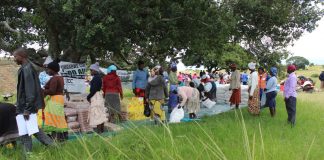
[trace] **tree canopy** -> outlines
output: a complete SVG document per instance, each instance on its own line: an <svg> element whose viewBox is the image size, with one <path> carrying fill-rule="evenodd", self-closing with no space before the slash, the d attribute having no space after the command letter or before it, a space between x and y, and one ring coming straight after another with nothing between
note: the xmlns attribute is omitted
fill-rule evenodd
<svg viewBox="0 0 324 160"><path fill-rule="evenodd" d="M297 69L305 69L310 63L306 58L299 56L295 56L291 57L288 59L286 61L287 64L292 64L296 65Z"/></svg>
<svg viewBox="0 0 324 160"><path fill-rule="evenodd" d="M230 60L240 64L246 63L244 58L249 57L253 59L262 59L262 57L275 57L280 59L283 48L290 44L301 36L303 32L315 30L316 22L322 17L323 11L318 7L321 1L273 0L269 1L261 0L252 1L248 0L155 0L100 0L96 1L78 0L1 0L0 5L0 49L9 52L18 47L33 43L41 44L42 54L45 46L49 46L47 52L54 57L69 61L76 62L84 61L89 56L93 62L100 61L104 63L115 63L122 68L130 66L140 58L151 64L165 63L165 59L182 59L186 65L204 65L210 68L225 67Z"/></svg>

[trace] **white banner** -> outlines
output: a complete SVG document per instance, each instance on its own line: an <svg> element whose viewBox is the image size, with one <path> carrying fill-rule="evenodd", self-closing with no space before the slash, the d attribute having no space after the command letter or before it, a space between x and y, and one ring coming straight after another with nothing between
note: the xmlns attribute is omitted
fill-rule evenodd
<svg viewBox="0 0 324 160"><path fill-rule="evenodd" d="M60 71L60 75L64 77L65 89L67 89L68 92L85 93L86 91L85 77L86 75L86 65L84 64L73 63L67 62L60 62L60 66L61 70Z"/></svg>

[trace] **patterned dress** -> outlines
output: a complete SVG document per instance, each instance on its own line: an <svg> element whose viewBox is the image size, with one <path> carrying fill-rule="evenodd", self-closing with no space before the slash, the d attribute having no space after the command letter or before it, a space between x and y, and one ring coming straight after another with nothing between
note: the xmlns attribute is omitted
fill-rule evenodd
<svg viewBox="0 0 324 160"><path fill-rule="evenodd" d="M259 88L257 87L254 92L253 94L253 98L251 99L249 99L248 104L248 110L251 114L255 115L259 115L260 111L260 105L259 92Z"/></svg>

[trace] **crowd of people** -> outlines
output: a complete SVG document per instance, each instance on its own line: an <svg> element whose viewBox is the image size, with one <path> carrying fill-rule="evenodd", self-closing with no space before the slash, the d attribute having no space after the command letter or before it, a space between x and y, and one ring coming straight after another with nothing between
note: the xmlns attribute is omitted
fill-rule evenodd
<svg viewBox="0 0 324 160"><path fill-rule="evenodd" d="M236 64L229 65L230 71L224 74L216 71L209 73L202 71L200 73L186 74L178 72L176 63L171 63L166 72L161 66L156 66L149 71L144 68L145 65L143 61L139 61L137 65L137 70L134 72L132 86L133 92L136 97L143 97L145 108L149 110L148 116L160 123L167 122L166 112L170 112L175 108L184 108L189 114L189 118L194 119L198 118L198 114L202 101L208 99L212 101L217 101L216 93L217 91L217 85L229 83L229 88L232 92L230 99L230 105L238 109L241 102L241 85L248 85L248 92L249 96L248 105L248 111L255 116L260 114L262 94L266 94L266 103L265 105L269 107L271 116L275 116L276 112L277 80L278 69L273 67L267 72L261 67L256 70L256 63L252 62L248 64L250 74L240 72ZM25 121L29 121L35 115L41 116L42 124L37 127L37 131L33 134L20 134L22 143L27 154L32 151L32 142L31 135L33 135L41 142L45 145L53 145L55 141L63 141L67 140L68 128L64 113L64 81L63 77L59 75L60 68L58 60L44 63L45 72L38 74L33 63L28 59L28 55L25 49L18 49L13 54L17 64L21 66L18 73L16 114L23 116ZM89 121L91 126L97 126L97 132L100 133L104 132L104 123L108 121L113 123L117 123L123 120L121 116L121 101L123 98L123 90L120 78L116 73L117 69L116 65L110 65L107 69L107 74L103 78L100 74L99 63L91 64L89 69L93 78L90 83L90 92L86 98L90 105ZM293 65L289 65L287 69L288 77L285 83L284 92L285 102L288 115L288 122L295 126L296 108L296 100L297 94L295 89L297 84L297 78L294 72L297 68ZM169 110L166 111L162 106L167 103ZM109 115L108 120L106 116L107 111ZM17 121L18 126L22 123Z"/></svg>

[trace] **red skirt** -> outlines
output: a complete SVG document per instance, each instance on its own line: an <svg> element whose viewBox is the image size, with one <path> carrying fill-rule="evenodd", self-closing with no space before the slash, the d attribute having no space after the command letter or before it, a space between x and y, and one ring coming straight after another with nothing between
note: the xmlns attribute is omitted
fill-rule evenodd
<svg viewBox="0 0 324 160"><path fill-rule="evenodd" d="M232 93L230 100L230 103L231 105L236 104L240 104L241 102L241 89L234 89L233 88Z"/></svg>
<svg viewBox="0 0 324 160"><path fill-rule="evenodd" d="M144 89L136 88L135 91L135 96L138 97L145 97L145 90Z"/></svg>

